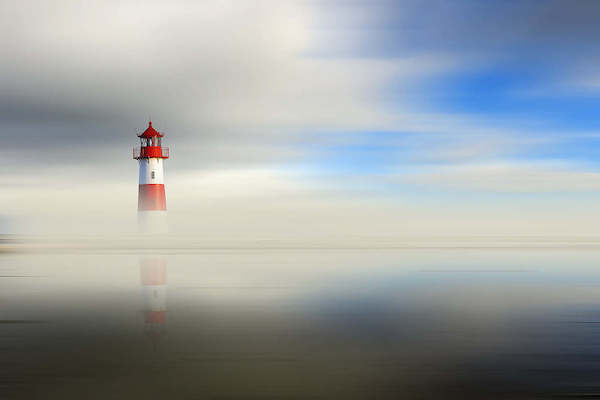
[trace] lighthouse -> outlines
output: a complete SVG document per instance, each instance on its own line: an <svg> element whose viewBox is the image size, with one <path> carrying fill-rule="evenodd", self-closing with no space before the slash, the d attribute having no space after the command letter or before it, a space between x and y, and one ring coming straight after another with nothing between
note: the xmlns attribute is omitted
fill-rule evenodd
<svg viewBox="0 0 600 400"><path fill-rule="evenodd" d="M164 183L164 160L169 158L169 149L166 147L162 147L162 139L164 135L153 128L151 120L149 121L147 129L142 133L138 134L141 146L133 148L133 158L139 161L138 219L138 226L141 233L162 233L167 231L166 210L166 199Z"/></svg>

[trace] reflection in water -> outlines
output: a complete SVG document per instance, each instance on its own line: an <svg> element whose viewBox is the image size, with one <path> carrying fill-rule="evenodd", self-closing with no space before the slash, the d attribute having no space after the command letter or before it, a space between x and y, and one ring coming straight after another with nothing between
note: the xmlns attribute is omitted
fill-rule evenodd
<svg viewBox="0 0 600 400"><path fill-rule="evenodd" d="M0 339L0 399L213 398L223 399L274 398L362 399L367 398L522 399L585 395L589 398L600 391L596 375L600 354L598 314L600 307L600 251L573 260L573 253L525 252L453 252L249 252L164 256L111 255L22 255L4 259L4 275L21 277L2 281ZM169 270L169 309L167 325L167 263Z"/></svg>
<svg viewBox="0 0 600 400"><path fill-rule="evenodd" d="M165 257L157 256L140 258L140 274L142 287L143 301L144 332L152 341L155 346L163 335L164 335L167 309L167 261Z"/></svg>

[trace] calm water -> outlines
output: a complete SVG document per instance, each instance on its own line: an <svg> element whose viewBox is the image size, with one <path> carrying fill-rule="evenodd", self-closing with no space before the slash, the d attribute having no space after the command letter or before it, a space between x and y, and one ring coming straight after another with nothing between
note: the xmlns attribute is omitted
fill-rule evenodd
<svg viewBox="0 0 600 400"><path fill-rule="evenodd" d="M600 397L600 251L540 250L445 250L317 251L221 251L158 255L106 254L17 254L0 256L0 398L78 399L189 398L239 399L290 398L523 398Z"/></svg>

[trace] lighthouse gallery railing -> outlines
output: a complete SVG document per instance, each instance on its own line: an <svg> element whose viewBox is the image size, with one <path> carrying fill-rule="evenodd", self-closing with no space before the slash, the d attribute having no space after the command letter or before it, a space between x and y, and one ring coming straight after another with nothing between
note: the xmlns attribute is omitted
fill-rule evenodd
<svg viewBox="0 0 600 400"><path fill-rule="evenodd" d="M169 158L169 147L150 146L145 147L137 147L133 148L133 159L146 158Z"/></svg>

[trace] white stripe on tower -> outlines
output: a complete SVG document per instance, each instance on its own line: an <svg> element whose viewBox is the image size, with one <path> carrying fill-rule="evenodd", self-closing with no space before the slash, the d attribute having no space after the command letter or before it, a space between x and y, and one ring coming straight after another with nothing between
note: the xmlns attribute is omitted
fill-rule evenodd
<svg viewBox="0 0 600 400"><path fill-rule="evenodd" d="M139 185L150 184L159 184L164 185L163 158L147 158L145 159L140 159L139 178Z"/></svg>

